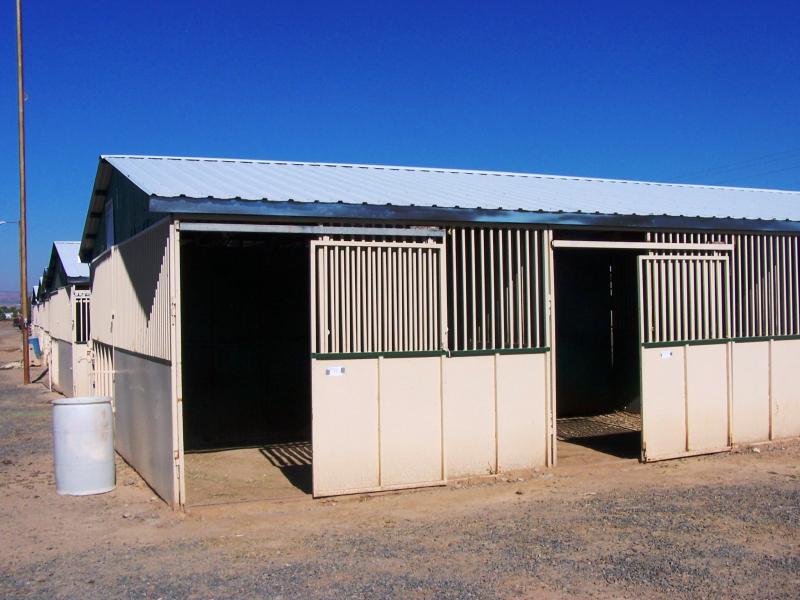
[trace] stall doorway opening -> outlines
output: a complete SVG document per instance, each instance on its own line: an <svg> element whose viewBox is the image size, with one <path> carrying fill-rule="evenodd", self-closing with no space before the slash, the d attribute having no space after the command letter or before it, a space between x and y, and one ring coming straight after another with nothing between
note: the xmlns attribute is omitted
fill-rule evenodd
<svg viewBox="0 0 800 600"><path fill-rule="evenodd" d="M183 431L186 501L188 506L250 500L279 499L309 495L312 489L309 288L309 241L304 236L276 234L185 233L181 237L181 329L182 337Z"/></svg>
<svg viewBox="0 0 800 600"><path fill-rule="evenodd" d="M640 359L638 333L637 257L635 252L615 250L564 248L555 252L555 269L557 398L556 404L558 451L559 461L573 457L577 460L589 460L599 455L633 459L640 455L641 437L640 384Z"/></svg>

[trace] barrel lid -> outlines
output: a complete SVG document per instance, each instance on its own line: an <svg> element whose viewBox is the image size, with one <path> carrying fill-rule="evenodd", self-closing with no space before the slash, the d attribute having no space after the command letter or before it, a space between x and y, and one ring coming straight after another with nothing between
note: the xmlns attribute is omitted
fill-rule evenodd
<svg viewBox="0 0 800 600"><path fill-rule="evenodd" d="M78 405L110 403L112 398L105 396L85 396L83 397L63 397L52 400L52 404L57 405Z"/></svg>

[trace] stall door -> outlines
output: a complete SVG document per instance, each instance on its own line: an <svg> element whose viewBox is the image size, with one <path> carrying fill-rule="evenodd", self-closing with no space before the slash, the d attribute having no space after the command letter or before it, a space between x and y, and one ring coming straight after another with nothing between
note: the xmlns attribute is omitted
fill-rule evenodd
<svg viewBox="0 0 800 600"><path fill-rule="evenodd" d="M436 242L365 242L324 240L311 242L312 408L313 488L315 497L359 492L442 484L444 479L442 426L441 365L445 327L444 302L445 261L443 244Z"/></svg>
<svg viewBox="0 0 800 600"><path fill-rule="evenodd" d="M639 280L642 424L642 461L652 461L730 449L730 386L728 377L730 325L730 296L728 277L728 257L719 255L689 256L684 255L662 256L639 256Z"/></svg>

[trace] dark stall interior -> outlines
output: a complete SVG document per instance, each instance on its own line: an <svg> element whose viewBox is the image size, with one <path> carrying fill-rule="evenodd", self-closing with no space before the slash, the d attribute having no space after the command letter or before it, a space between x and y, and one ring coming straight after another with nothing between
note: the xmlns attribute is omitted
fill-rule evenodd
<svg viewBox="0 0 800 600"><path fill-rule="evenodd" d="M557 412L559 438L600 446L609 446L609 451L619 450L625 455L638 451L640 425L639 406L640 382L637 297L637 254L633 251L593 249L559 249L555 254L556 346L557 376Z"/></svg>
<svg viewBox="0 0 800 600"><path fill-rule="evenodd" d="M181 254L184 449L188 451L249 447L310 440L311 421L308 240L298 235L255 235L211 233L193 234L182 235Z"/></svg>

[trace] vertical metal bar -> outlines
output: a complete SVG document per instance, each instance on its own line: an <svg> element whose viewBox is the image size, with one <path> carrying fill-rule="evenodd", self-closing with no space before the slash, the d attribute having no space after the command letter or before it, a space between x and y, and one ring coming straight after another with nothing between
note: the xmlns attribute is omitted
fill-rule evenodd
<svg viewBox="0 0 800 600"><path fill-rule="evenodd" d="M405 334L406 322L404 296L405 292L403 263L404 259L404 251L397 247L395 256L397 263L393 282L397 291L397 322L398 324L397 351L404 351L408 350L406 343L406 332Z"/></svg>
<svg viewBox="0 0 800 600"><path fill-rule="evenodd" d="M798 293L798 271L800 267L798 260L797 235L793 235L789 237L789 247L790 263L791 267L789 271L791 291L790 310L790 329L789 333L794 335L798 333L798 325L800 322L800 296Z"/></svg>
<svg viewBox="0 0 800 600"><path fill-rule="evenodd" d="M732 322L732 315L731 311L732 299L730 280L731 279L730 274L731 264L729 259L726 255L722 264L724 270L723 275L723 280L725 287L726 313L725 326L725 330L722 337L732 338L733 334L731 330ZM729 377L730 375L730 367L729 369Z"/></svg>
<svg viewBox="0 0 800 600"><path fill-rule="evenodd" d="M753 244L752 235L741 236L745 239L744 256L745 256L744 271L746 279L746 292L747 310L745 324L747 337L755 335L754 310L755 305L754 288L754 277L755 267L753 259Z"/></svg>
<svg viewBox="0 0 800 600"><path fill-rule="evenodd" d="M688 303L689 313L689 334L687 337L687 341L693 340L697 339L697 324L698 302L695 288L696 276L696 270L697 260L687 260L688 276L688 295L689 299Z"/></svg>
<svg viewBox="0 0 800 600"><path fill-rule="evenodd" d="M793 234L792 239L794 247L792 251L792 279L794 279L794 298L792 301L792 309L794 312L794 325L793 334L800 334L800 243L798 243L800 236Z"/></svg>
<svg viewBox="0 0 800 600"><path fill-rule="evenodd" d="M437 251L434 246L428 251L429 279L429 296L430 318L430 331L429 350L437 350L441 349L439 344L438 335L437 311L438 305L438 293L437 295L438 286L437 271L436 267L437 263Z"/></svg>
<svg viewBox="0 0 800 600"><path fill-rule="evenodd" d="M498 228L498 245L497 249L498 255L498 284L499 320L498 325L500 332L500 348L506 348L505 337L505 327L506 327L504 310L505 298L505 286L503 272L503 230Z"/></svg>
<svg viewBox="0 0 800 600"><path fill-rule="evenodd" d="M667 331L668 339L670 341L675 341L675 329L674 306L674 259L670 259L665 263L666 271L667 311L665 327L668 323Z"/></svg>
<svg viewBox="0 0 800 600"><path fill-rule="evenodd" d="M373 321L374 309L375 291L374 271L373 273L375 248L371 247L366 247L365 252L366 287L365 296L366 300L365 323L365 352L374 352L375 347L373 337Z"/></svg>
<svg viewBox="0 0 800 600"><path fill-rule="evenodd" d="M418 337L417 343L419 351L427 349L427 343L425 337L427 330L427 317L428 313L427 298L427 273L426 269L427 263L427 257L423 248L417 248L416 253L417 264L416 269L417 273L418 319L417 323Z"/></svg>
<svg viewBox="0 0 800 600"><path fill-rule="evenodd" d="M416 257L417 248L410 249L406 252L408 263L407 277L408 287L408 302L410 349L414 351L418 350L417 341L418 343L417 334L418 307L417 272L417 255Z"/></svg>
<svg viewBox="0 0 800 600"><path fill-rule="evenodd" d="M478 340L477 327L477 319L476 288L477 285L475 265L476 261L475 244L475 231L474 227L470 229L470 257L471 279L471 305L470 309L471 315L471 326L472 348L473 350L477 349Z"/></svg>
<svg viewBox="0 0 800 600"><path fill-rule="evenodd" d="M332 316L331 320L332 330L332 336L331 341L332 343L331 352L338 353L342 351L342 347L340 341L340 325L341 321L340 306L340 280L339 249L336 247L330 247L329 252L332 265L331 273L332 277Z"/></svg>
<svg viewBox="0 0 800 600"><path fill-rule="evenodd" d="M489 267L490 271L489 275L490 285L490 309L489 313L491 325L491 345L492 349L497 348L496 339L496 332L497 320L495 312L495 271L494 267L495 263L494 256L494 245L495 231L491 228L489 231Z"/></svg>
<svg viewBox="0 0 800 600"><path fill-rule="evenodd" d="M434 286L433 259L433 249L427 249L425 254L427 269L426 267L427 283L427 305L426 342L425 350L436 350L435 319Z"/></svg>
<svg viewBox="0 0 800 600"><path fill-rule="evenodd" d="M524 309L526 317L526 341L525 345L529 348L533 346L532 333L532 319L536 313L534 311L534 304L532 300L531 293L531 237L529 229L525 229L525 239L524 243L525 249L525 274L526 278L525 285L525 296Z"/></svg>
<svg viewBox="0 0 800 600"><path fill-rule="evenodd" d="M516 242L516 266L517 268L516 283L517 317L517 344L520 348L524 346L523 337L523 311L522 300L523 282L521 262L521 232L518 228L515 232Z"/></svg>
<svg viewBox="0 0 800 600"><path fill-rule="evenodd" d="M540 244L544 236L538 230L534 230L534 273L535 319L535 331L536 347L540 347L545 344L542 344L540 328L544 310L543 309L544 304L542 301L542 296L540 292L540 257L543 256Z"/></svg>
<svg viewBox="0 0 800 600"><path fill-rule="evenodd" d="M438 289L438 318L440 326L440 346L442 350L447 349L448 342L447 337L447 319L446 317L447 305L446 275L447 269L445 246L443 241L439 248L438 253L439 260L438 265L439 284Z"/></svg>
<svg viewBox="0 0 800 600"><path fill-rule="evenodd" d="M457 262L456 241L457 229L451 229L451 267L452 271L451 275L452 279L452 328L453 350L459 350L458 321L458 296L457 273L458 269Z"/></svg>
<svg viewBox="0 0 800 600"><path fill-rule="evenodd" d="M774 285L774 273L775 269L774 250L774 236L765 236L766 252L766 259L767 263L765 271L766 276L767 298L766 307L767 305L767 319L769 335L775 335L775 308Z"/></svg>
<svg viewBox="0 0 800 600"><path fill-rule="evenodd" d="M754 236L754 252L755 272L754 289L756 304L756 336L766 335L763 327L762 308L762 271L761 267L762 257L761 246L763 237L759 236Z"/></svg>
<svg viewBox="0 0 800 600"><path fill-rule="evenodd" d="M716 277L715 284L715 290L718 300L716 301L717 323L716 329L719 337L728 337L726 332L725 321L726 307L729 308L725 301L727 295L723 286L723 279L724 265L722 261L715 261L715 273Z"/></svg>
<svg viewBox="0 0 800 600"><path fill-rule="evenodd" d="M653 271L653 265L652 260L648 260L642 265L645 266L646 279L642 279L646 282L647 299L646 312L646 322L647 326L646 337L642 337L642 341L653 342L654 340L654 324L653 301L654 284Z"/></svg>
<svg viewBox="0 0 800 600"><path fill-rule="evenodd" d="M363 248L357 246L354 250L355 259L354 268L355 274L354 281L355 291L354 298L355 302L354 321L354 342L353 344L354 352L363 352L364 348L363 307L364 303L363 292L365 288L364 281Z"/></svg>
<svg viewBox="0 0 800 600"><path fill-rule="evenodd" d="M310 331L311 353L315 354L319 346L318 338L319 334L317 326L317 315L319 304L317 294L317 277L319 276L317 264L317 255L318 249L315 244L311 241L309 254L310 270L310 284L311 288L310 295L310 303L311 313L310 318L311 322Z"/></svg>
<svg viewBox="0 0 800 600"><path fill-rule="evenodd" d="M485 229L481 226L479 238L480 258L481 288L481 300L480 304L481 310L481 334L482 338L481 343L481 349L485 350L487 346L486 315L486 272L485 249Z"/></svg>
<svg viewBox="0 0 800 600"><path fill-rule="evenodd" d="M401 350L406 351L411 351L409 305L408 252L404 249L400 249L399 254L400 272L398 278L398 284L400 288L401 313L402 323L402 343Z"/></svg>
<svg viewBox="0 0 800 600"><path fill-rule="evenodd" d="M423 351L427 346L425 339L427 315L427 279L426 264L427 266L425 251L423 248L417 248L416 252L417 262L416 268L417 276L418 313L417 322L418 337L417 342L418 348Z"/></svg>
<svg viewBox="0 0 800 600"><path fill-rule="evenodd" d="M403 263L403 274L402 283L404 291L403 297L404 301L404 312L405 326L404 330L405 342L405 351L411 351L414 349L413 344L413 326L412 287L412 266L413 258L411 254L407 249L402 249Z"/></svg>
<svg viewBox="0 0 800 600"><path fill-rule="evenodd" d="M709 278L707 282L709 299L709 334L711 339L717 339L717 307L718 309L716 282L716 273L718 264L716 260L708 260L706 262L708 266L708 272Z"/></svg>
<svg viewBox="0 0 800 600"><path fill-rule="evenodd" d="M735 250L734 254L736 266L734 271L736 280L735 282L733 294L736 304L734 309L736 318L735 323L736 331L731 334L731 337L736 337L743 336L744 318L743 314L746 301L746 296L743 289L742 282L742 235L734 235L732 238L735 245Z"/></svg>
<svg viewBox="0 0 800 600"><path fill-rule="evenodd" d="M703 302L703 339L708 339L711 332L710 323L710 313L709 266L708 261L703 261L702 266L702 280Z"/></svg>
<svg viewBox="0 0 800 600"><path fill-rule="evenodd" d="M661 315L663 303L663 293L661 289L661 282L663 278L663 260L655 259L653 263L653 280L654 288L653 293L655 306L653 330L654 330L654 341L659 342L665 341L665 338L662 334L660 323L661 323Z"/></svg>
<svg viewBox="0 0 800 600"><path fill-rule="evenodd" d="M467 259L466 248L466 229L461 229L461 242L460 246L461 250L461 295L462 331L463 346L461 350L467 350L469 347L469 334L467 322L467 276L466 263Z"/></svg>
<svg viewBox="0 0 800 600"><path fill-rule="evenodd" d="M779 271L780 275L780 294L779 298L781 306L781 317L779 335L786 335L789 333L788 322L788 317L787 270L787 255L786 250L787 236L781 236L778 238L780 241L780 267Z"/></svg>
<svg viewBox="0 0 800 600"><path fill-rule="evenodd" d="M376 253L375 266L376 288L377 297L376 300L376 331L375 335L376 345L375 352L385 352L387 345L386 306L385 267L385 247L378 247Z"/></svg>
<svg viewBox="0 0 800 600"><path fill-rule="evenodd" d="M345 256L346 274L345 278L346 286L346 327L345 332L346 338L346 352L352 352L354 344L353 330L355 317L353 307L355 301L354 296L355 296L354 281L353 249L345 247Z"/></svg>
<svg viewBox="0 0 800 600"><path fill-rule="evenodd" d="M508 335L509 348L515 347L514 328L514 289L515 284L512 263L513 258L512 241L512 233L510 229L506 229L506 243L508 276L507 299Z"/></svg>
<svg viewBox="0 0 800 600"><path fill-rule="evenodd" d="M328 260L329 251L327 247L321 245L320 249L322 260L322 268L323 296L322 294L324 310L322 313L322 334L323 332L321 352L326 353L331 352L330 331L331 289L331 275Z"/></svg>
<svg viewBox="0 0 800 600"><path fill-rule="evenodd" d="M689 328L688 309L687 280L687 260L681 259L680 264L681 284L680 282L681 294L681 326L680 339L684 341L690 338Z"/></svg>
<svg viewBox="0 0 800 600"><path fill-rule="evenodd" d="M639 339L641 344L642 342L649 341L649 335L646 336L646 331L645 322L650 315L644 311L645 303L645 286L644 271L643 267L645 258L642 256L638 256L637 259L639 305ZM648 298L648 305L649 303L649 296Z"/></svg>

